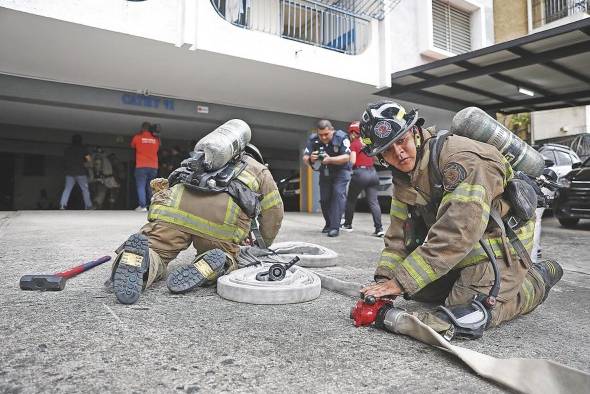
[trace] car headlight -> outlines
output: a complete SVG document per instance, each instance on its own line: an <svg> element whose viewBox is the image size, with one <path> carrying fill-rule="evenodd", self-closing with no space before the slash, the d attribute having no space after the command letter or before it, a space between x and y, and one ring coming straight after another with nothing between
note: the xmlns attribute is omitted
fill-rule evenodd
<svg viewBox="0 0 590 394"><path fill-rule="evenodd" d="M566 178L559 178L557 182L560 187L565 188L569 188L571 185L571 180L570 180Z"/></svg>

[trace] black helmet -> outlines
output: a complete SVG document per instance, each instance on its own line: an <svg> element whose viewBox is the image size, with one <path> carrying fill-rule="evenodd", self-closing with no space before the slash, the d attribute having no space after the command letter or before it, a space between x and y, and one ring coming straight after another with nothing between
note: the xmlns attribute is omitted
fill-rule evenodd
<svg viewBox="0 0 590 394"><path fill-rule="evenodd" d="M424 119L418 117L418 113L416 109L412 109L408 114L399 103L391 101L385 101L383 102L368 104L366 109L362 114L360 127L362 142L366 145L364 149L365 153L370 156L374 156L383 152L392 144L399 139L415 125L420 126L424 125Z"/></svg>
<svg viewBox="0 0 590 394"><path fill-rule="evenodd" d="M266 165L266 164L260 151L255 145L248 143L245 148L245 154L246 154L250 156L260 163L264 165Z"/></svg>

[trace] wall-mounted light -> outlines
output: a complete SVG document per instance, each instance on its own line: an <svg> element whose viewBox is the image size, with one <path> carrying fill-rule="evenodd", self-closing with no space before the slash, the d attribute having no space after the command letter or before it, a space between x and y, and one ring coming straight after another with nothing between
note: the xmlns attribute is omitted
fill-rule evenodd
<svg viewBox="0 0 590 394"><path fill-rule="evenodd" d="M518 87L518 92L525 95L531 96L531 97L535 95L536 94L532 91L522 87Z"/></svg>

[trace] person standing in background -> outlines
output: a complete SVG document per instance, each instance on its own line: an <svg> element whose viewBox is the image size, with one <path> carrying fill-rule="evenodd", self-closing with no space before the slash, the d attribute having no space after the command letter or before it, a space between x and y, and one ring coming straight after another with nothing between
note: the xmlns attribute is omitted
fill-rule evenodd
<svg viewBox="0 0 590 394"><path fill-rule="evenodd" d="M362 144L360 138L359 122L355 121L350 124L348 130L351 143L350 161L353 166L353 171L348 191L345 213L345 221L342 227L344 231L353 231L352 224L354 212L359 194L364 190L366 195L367 203L371 212L375 230L372 235L379 237L383 237L384 233L381 220L381 211L378 200L378 195L379 177L374 166L374 159L366 155L362 150Z"/></svg>
<svg viewBox="0 0 590 394"><path fill-rule="evenodd" d="M325 220L325 225L321 232L331 237L339 237L340 220L344 211L346 202L346 188L351 176L350 153L350 141L347 134L343 131L334 129L330 121L324 119L317 122L317 132L309 136L302 160L307 165L320 172L319 181L321 210Z"/></svg>
<svg viewBox="0 0 590 394"><path fill-rule="evenodd" d="M64 155L65 161L65 186L61 198L59 206L59 210L65 210L72 190L76 182L81 189L84 201L85 209L92 209L92 204L88 185L87 170L85 164L90 162L91 158L87 149L82 143L82 137L76 134L72 136L71 145L65 149Z"/></svg>
<svg viewBox="0 0 590 394"><path fill-rule="evenodd" d="M133 136L131 143L131 147L135 149L135 175L138 200L138 206L134 211L147 212L148 203L151 198L151 190L149 186L151 180L157 176L158 166L158 152L160 145L160 140L157 134L160 127L151 129L149 122L143 122L141 130Z"/></svg>

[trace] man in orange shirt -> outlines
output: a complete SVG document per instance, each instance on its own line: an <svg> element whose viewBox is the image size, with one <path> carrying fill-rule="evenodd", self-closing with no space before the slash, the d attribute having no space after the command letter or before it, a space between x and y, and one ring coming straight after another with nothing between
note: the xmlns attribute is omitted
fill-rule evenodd
<svg viewBox="0 0 590 394"><path fill-rule="evenodd" d="M131 141L131 147L135 149L136 165L135 172L136 186L139 205L134 211L147 212L147 206L151 198L151 190L149 186L151 180L157 176L158 164L158 152L160 145L160 139L156 134L150 130L150 124L147 122L142 122L142 128L138 133L134 135Z"/></svg>

